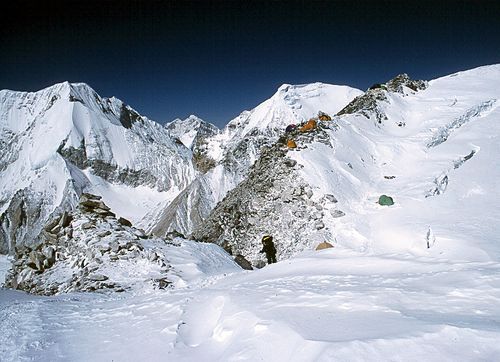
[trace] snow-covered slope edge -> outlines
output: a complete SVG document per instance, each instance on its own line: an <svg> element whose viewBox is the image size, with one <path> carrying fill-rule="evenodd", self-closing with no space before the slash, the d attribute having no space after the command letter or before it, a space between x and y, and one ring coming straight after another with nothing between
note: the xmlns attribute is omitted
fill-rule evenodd
<svg viewBox="0 0 500 362"><path fill-rule="evenodd" d="M102 200L100 196L84 193L80 196L78 208L72 212L64 213L47 224L31 246L16 246L15 258L12 268L6 278L5 285L11 288L26 291L33 294L51 295L78 291L123 292L127 290L141 290L164 289L168 287L184 287L188 281L193 282L196 277L203 274L196 265L207 258L221 271L236 271L240 269L225 251L215 245L206 244L197 246L195 242L184 241L178 238L173 240L153 238L136 228L126 219L116 216ZM193 259L197 260L187 271L175 266ZM203 264L203 268L212 267Z"/></svg>
<svg viewBox="0 0 500 362"><path fill-rule="evenodd" d="M42 226L52 215L74 207L83 189L103 196L112 209L137 223L158 203L168 203L195 178L196 172L192 164L192 154L190 150L171 139L164 127L139 115L136 111L116 98L102 98L86 84L64 82L34 93L16 92L4 90L0 91L0 143L2 151L0 158L0 252L12 252L16 244L29 243L40 231Z"/></svg>
<svg viewBox="0 0 500 362"><path fill-rule="evenodd" d="M495 259L498 252L496 222L500 209L494 202L500 193L496 182L498 145L500 130L494 120L499 117L497 100L500 96L500 66L494 65L456 74L431 81L426 90L415 88L404 75L360 97L330 123L321 122L314 131L290 135L299 146L296 150L288 150L284 143L277 144L257 162L246 180L236 188L216 207L207 220L193 235L198 239L229 244L234 252L243 254L256 265L264 264L260 241L264 234L273 234L280 258L287 258L302 250L314 247L323 240L364 252L409 252L417 254L443 254L450 258L485 260ZM390 207L377 205L379 197L385 194L394 198L395 205Z"/></svg>

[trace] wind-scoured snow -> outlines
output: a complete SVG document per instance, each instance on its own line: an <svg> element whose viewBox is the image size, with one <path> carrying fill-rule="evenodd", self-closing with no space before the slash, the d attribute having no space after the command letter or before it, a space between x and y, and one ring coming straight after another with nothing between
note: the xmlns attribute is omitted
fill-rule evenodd
<svg viewBox="0 0 500 362"><path fill-rule="evenodd" d="M493 262L463 262L426 256L418 257L391 254L381 255L366 255L339 248L318 252L308 252L294 259L256 271L214 275L210 270L199 274L204 265L212 269L217 258L207 259L202 262L184 260L185 270L193 267L192 275L206 275L185 288L142 294L128 294L117 297L87 294L62 295L54 297L36 297L8 290L0 290L0 354L5 361L35 360L40 361L70 360L75 361L143 360L154 361L223 361L246 360L279 361L390 361L495 360L500 353L497 341L500 337L497 306L500 299L500 266Z"/></svg>

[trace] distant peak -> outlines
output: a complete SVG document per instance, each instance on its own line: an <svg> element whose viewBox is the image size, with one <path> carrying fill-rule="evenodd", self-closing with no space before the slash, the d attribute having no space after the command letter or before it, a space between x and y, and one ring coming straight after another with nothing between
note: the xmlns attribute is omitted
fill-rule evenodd
<svg viewBox="0 0 500 362"><path fill-rule="evenodd" d="M204 122L204 120L197 116L193 114L189 115L186 119L187 120L195 121L199 121Z"/></svg>

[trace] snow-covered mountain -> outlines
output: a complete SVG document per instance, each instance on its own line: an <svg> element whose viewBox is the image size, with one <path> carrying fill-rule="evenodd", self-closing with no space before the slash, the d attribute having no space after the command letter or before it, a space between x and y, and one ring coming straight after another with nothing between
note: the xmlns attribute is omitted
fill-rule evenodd
<svg viewBox="0 0 500 362"><path fill-rule="evenodd" d="M292 132L288 137L296 142L298 148L290 149L280 141L264 153L251 169L249 176L212 211L209 218L193 233L196 239L225 244L237 254L242 254L256 265L264 264L260 240L264 234L274 235L279 258L288 258L323 241L360 251L429 253L486 260L498 254L498 244L490 241L497 239L493 226L500 215L500 208L495 205L500 189L494 180L498 167L498 100L500 96L500 66L496 65L458 73L426 83L412 80L403 75L358 97L329 122L319 122L317 128L308 132ZM378 200L383 194L394 198L395 205L390 207L378 205ZM477 211L483 208L490 210L486 216Z"/></svg>
<svg viewBox="0 0 500 362"><path fill-rule="evenodd" d="M272 132L266 127L245 133L246 120L230 132L227 128L205 140L202 155L211 167L190 183L170 204L168 217L189 229L199 219L193 235L199 240L221 244L234 255L241 254L259 268L265 265L260 241L264 233L273 235L279 262L254 271L241 271L223 249L214 244L152 237L116 218L98 197L83 194L79 209L56 219L44 227L42 248L19 248L7 283L23 283L25 290L45 294L98 289L101 293L72 293L46 297L35 296L8 289L0 289L0 359L8 361L29 360L76 360L221 361L232 360L297 361L394 360L459 361L497 360L500 353L499 309L500 291L499 197L500 111L500 64L461 72L427 82L413 81L404 74L362 93L333 110L318 103L300 121L304 121L324 110L332 119L284 133L285 121ZM0 282L12 262L0 255ZM332 243L332 249L314 251L321 241ZM25 221L24 205L16 215ZM178 142L169 140L186 152L192 152ZM121 293L101 292L109 289L125 289ZM220 201L212 211L209 202ZM178 137L190 131L188 124ZM170 282L166 290L157 288ZM2 132L3 141L11 134Z"/></svg>
<svg viewBox="0 0 500 362"><path fill-rule="evenodd" d="M192 115L183 120L177 119L165 125L172 137L179 139L186 147L193 150L196 147L203 143L205 139L219 133L219 129L214 125L194 115Z"/></svg>
<svg viewBox="0 0 500 362"><path fill-rule="evenodd" d="M0 90L0 226L0 252L12 251L16 244L29 243L40 231L42 226L52 215L75 206L79 195L84 190L101 195L112 209L140 226L141 219L152 209L168 203L195 178L197 173L192 163L192 152L182 144L172 139L164 127L140 115L133 109L116 98L103 98L87 85L82 83L71 84L66 82L32 93Z"/></svg>
<svg viewBox="0 0 500 362"><path fill-rule="evenodd" d="M320 83L304 85L282 85L273 96L250 111L245 111L228 123L224 129L210 137L203 138L203 142L195 151L195 157L209 166L204 169L205 173L201 175L178 196L170 206L165 209L158 219L153 221L151 229L156 235L163 235L172 229L187 234L191 233L208 215L213 208L228 192L246 178L249 169L259 157L263 148L274 144L289 124L298 124L318 115L320 111L330 114L335 114L363 92L354 88ZM171 127L185 129L185 123L193 123L193 118L182 122L175 122ZM191 136L184 136L189 140Z"/></svg>

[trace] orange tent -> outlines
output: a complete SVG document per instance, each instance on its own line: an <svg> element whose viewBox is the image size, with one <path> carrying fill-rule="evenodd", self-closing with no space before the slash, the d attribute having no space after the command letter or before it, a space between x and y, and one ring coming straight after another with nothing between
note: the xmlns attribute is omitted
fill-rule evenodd
<svg viewBox="0 0 500 362"><path fill-rule="evenodd" d="M316 120L312 119L310 119L305 125L300 128L300 132L307 132L312 130L316 128L317 124Z"/></svg>
<svg viewBox="0 0 500 362"><path fill-rule="evenodd" d="M297 147L296 142L293 140L288 140L287 142L287 146L289 149L293 149Z"/></svg>

